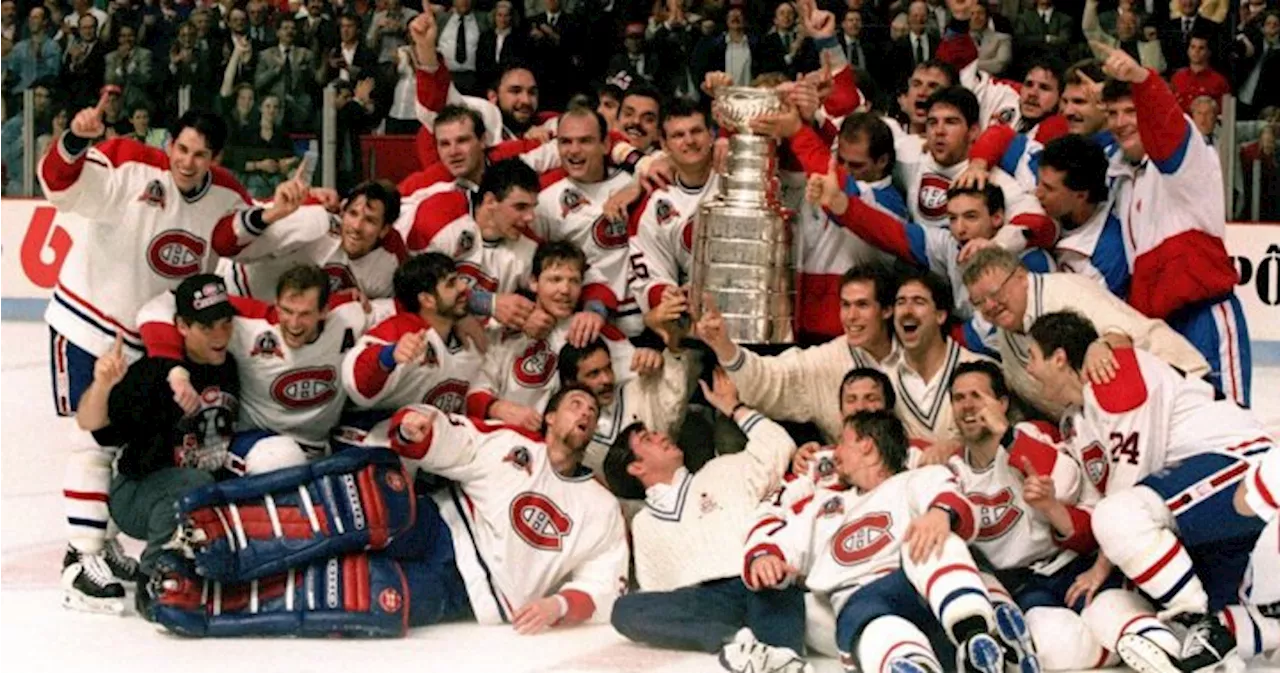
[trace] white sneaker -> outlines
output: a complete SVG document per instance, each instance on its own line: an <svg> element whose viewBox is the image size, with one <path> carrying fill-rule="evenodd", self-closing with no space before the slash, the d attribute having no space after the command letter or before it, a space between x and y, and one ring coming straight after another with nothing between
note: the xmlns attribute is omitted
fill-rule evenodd
<svg viewBox="0 0 1280 673"><path fill-rule="evenodd" d="M719 656L720 663L724 669L733 673L812 673L813 669L802 657L789 648L768 646L758 641L749 628L743 628L735 636L734 640L723 647Z"/></svg>

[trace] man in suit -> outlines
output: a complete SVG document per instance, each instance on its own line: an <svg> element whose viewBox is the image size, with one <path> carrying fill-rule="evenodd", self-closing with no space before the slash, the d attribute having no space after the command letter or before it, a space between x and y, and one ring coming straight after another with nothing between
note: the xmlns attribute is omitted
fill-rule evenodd
<svg viewBox="0 0 1280 673"><path fill-rule="evenodd" d="M1070 61L1070 50L1076 19L1056 9L1053 0L1036 0L1035 7L1019 14L1015 23L1015 42L1020 60L1052 57L1065 61Z"/></svg>
<svg viewBox="0 0 1280 673"><path fill-rule="evenodd" d="M1226 61L1220 58L1224 52L1221 48L1222 34L1222 27L1199 14L1200 0L1178 0L1179 16L1167 19L1160 30L1160 41L1169 72L1174 72L1188 65L1188 51L1192 37L1198 35L1206 38L1214 58L1212 62L1215 68L1223 69Z"/></svg>
<svg viewBox="0 0 1280 673"><path fill-rule="evenodd" d="M807 72L817 68L816 52L811 45L806 46L808 40L797 28L797 13L795 7L789 2L782 2L775 9L771 30L760 40L761 61L757 72L781 72L791 77L798 72Z"/></svg>
<svg viewBox="0 0 1280 673"><path fill-rule="evenodd" d="M747 86L757 74L764 72L759 65L761 57L758 43L755 37L747 33L744 4L736 1L730 3L726 16L726 31L716 36L704 39L696 47L694 59L695 65L694 78L697 83L701 83L706 73L719 71L726 72L737 86Z"/></svg>
<svg viewBox="0 0 1280 673"><path fill-rule="evenodd" d="M1274 84L1280 81L1280 12L1273 10L1265 14L1259 30L1245 34L1249 47L1239 60L1235 70L1240 80L1238 85L1239 99L1242 105L1240 119L1254 119L1264 107L1280 105L1280 88Z"/></svg>
<svg viewBox="0 0 1280 673"><path fill-rule="evenodd" d="M343 14L338 21L338 43L326 53L316 72L316 83L322 88L335 80L354 83L376 74L377 56L361 39L361 22L359 16L352 14Z"/></svg>
<svg viewBox="0 0 1280 673"><path fill-rule="evenodd" d="M606 75L611 78L620 73L629 77L631 82L646 82L652 85L660 81L663 77L658 54L649 48L645 35L645 24L638 22L631 22L624 28L623 50L613 55L606 70Z"/></svg>
<svg viewBox="0 0 1280 673"><path fill-rule="evenodd" d="M268 8L265 0L251 0L246 6L246 11L248 18L247 32L256 51L276 45L276 36L270 25Z"/></svg>
<svg viewBox="0 0 1280 673"><path fill-rule="evenodd" d="M376 53L379 63L387 63L394 62L396 51L407 43L407 24L420 12L402 6L400 0L386 0L385 8L374 13L369 25L367 37L368 46Z"/></svg>
<svg viewBox="0 0 1280 673"><path fill-rule="evenodd" d="M299 44L311 50L313 54L323 54L329 52L338 42L337 28L329 15L326 0L307 0L305 17L299 16L300 20L298 27L300 34Z"/></svg>
<svg viewBox="0 0 1280 673"><path fill-rule="evenodd" d="M546 11L533 17L530 22L529 41L530 59L536 69L535 75L542 89L543 99L548 109L562 109L570 96L573 81L577 79L581 66L581 25L575 16L563 11L560 0L544 0Z"/></svg>
<svg viewBox="0 0 1280 673"><path fill-rule="evenodd" d="M448 11L437 9L436 22L440 26L438 47L450 72L454 84L462 94L474 96L483 96L485 85L479 74L478 52L481 34L488 29L488 17L473 10L472 0L452 0L452 7Z"/></svg>
<svg viewBox="0 0 1280 673"><path fill-rule="evenodd" d="M123 94L123 106L126 110L147 102L151 99L151 87L153 80L153 62L151 52L136 45L136 31L132 26L121 25L117 33L118 48L105 56L105 83L121 87Z"/></svg>
<svg viewBox="0 0 1280 673"><path fill-rule="evenodd" d="M77 34L68 41L68 45L63 57L63 66L61 75L62 87L66 93L72 109L81 109L94 104L99 89L104 80L106 50L100 41L96 16L91 13L86 13L79 18L77 26Z"/></svg>
<svg viewBox="0 0 1280 673"><path fill-rule="evenodd" d="M478 41L476 60L480 81L486 85L492 82L499 70L500 64L524 59L526 48L525 35L514 30L515 14L514 4L509 0L498 0L492 12L492 26L481 34Z"/></svg>
<svg viewBox="0 0 1280 673"><path fill-rule="evenodd" d="M970 24L970 34L978 49L978 68L994 76L1000 76L1007 68L1012 59L1012 38L1010 34L998 31L991 20L988 7L983 4L976 4L972 12Z"/></svg>
<svg viewBox="0 0 1280 673"><path fill-rule="evenodd" d="M908 30L907 35L894 41L891 51L890 66L894 74L891 81L886 83L894 87L907 78L921 64L932 59L936 53L941 38L937 33L928 31L929 8L923 0L915 0L909 5L907 14Z"/></svg>
<svg viewBox="0 0 1280 673"><path fill-rule="evenodd" d="M309 49L295 45L296 33L296 20L289 16L282 16L278 21L276 34L277 46L265 50L259 54L254 81L255 91L259 100L268 95L274 95L282 101L291 128L300 129L309 125L313 114L310 84L315 68L313 56Z"/></svg>
<svg viewBox="0 0 1280 673"><path fill-rule="evenodd" d="M869 70L869 54L875 51L874 45L864 34L864 18L862 12L852 9L845 11L841 22L841 29L836 36L847 61L857 70Z"/></svg>

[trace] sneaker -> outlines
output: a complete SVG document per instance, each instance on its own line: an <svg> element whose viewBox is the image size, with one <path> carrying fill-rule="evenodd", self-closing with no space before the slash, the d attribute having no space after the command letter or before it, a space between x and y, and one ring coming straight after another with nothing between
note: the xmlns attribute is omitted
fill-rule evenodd
<svg viewBox="0 0 1280 673"><path fill-rule="evenodd" d="M1121 636L1116 645L1115 652L1128 667L1139 673L1183 673L1180 660L1177 655L1166 650L1154 641L1139 633L1129 633Z"/></svg>
<svg viewBox="0 0 1280 673"><path fill-rule="evenodd" d="M995 604L996 633L1005 651L1005 673L1041 673L1042 669L1023 614L1017 607L1006 603Z"/></svg>
<svg viewBox="0 0 1280 673"><path fill-rule="evenodd" d="M1242 669L1242 662L1236 654L1236 643L1234 635L1214 614L1199 614L1197 615L1183 615L1178 618L1189 630L1184 640L1180 657L1181 670L1185 673L1198 673L1212 671L1223 665L1228 671Z"/></svg>
<svg viewBox="0 0 1280 673"><path fill-rule="evenodd" d="M139 562L125 553L122 546L118 540L113 538L106 541L103 552L104 561L117 579L125 582L138 583L145 581L145 576L141 573Z"/></svg>
<svg viewBox="0 0 1280 673"><path fill-rule="evenodd" d="M724 669L733 673L812 673L813 669L795 652L789 648L769 646L758 641L749 628L743 628L735 636L734 640L723 647L719 656L720 664Z"/></svg>
<svg viewBox="0 0 1280 673"><path fill-rule="evenodd" d="M102 556L85 554L69 545L64 558L61 582L63 589L63 604L65 608L88 612L119 615L123 614L125 591L123 586L115 577Z"/></svg>
<svg viewBox="0 0 1280 673"><path fill-rule="evenodd" d="M957 670L966 673L1004 673L1004 666L1005 654L1003 649L994 637L986 633L978 633L965 640L957 649Z"/></svg>

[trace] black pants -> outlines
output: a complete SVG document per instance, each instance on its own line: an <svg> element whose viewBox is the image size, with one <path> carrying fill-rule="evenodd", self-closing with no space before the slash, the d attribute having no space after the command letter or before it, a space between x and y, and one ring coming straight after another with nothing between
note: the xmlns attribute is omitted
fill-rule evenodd
<svg viewBox="0 0 1280 673"><path fill-rule="evenodd" d="M213 475L203 470L173 467L160 470L137 479L119 475L112 481L109 497L109 513L123 533L147 542L140 560L141 570L148 574L152 571L154 559L164 544L170 541L177 527L177 502L180 496L195 488L211 484L215 481Z"/></svg>

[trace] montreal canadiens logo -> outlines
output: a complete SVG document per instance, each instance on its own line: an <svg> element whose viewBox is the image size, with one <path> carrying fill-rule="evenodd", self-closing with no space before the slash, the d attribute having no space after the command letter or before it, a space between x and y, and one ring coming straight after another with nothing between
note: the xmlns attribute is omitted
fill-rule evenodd
<svg viewBox="0 0 1280 673"><path fill-rule="evenodd" d="M403 598L398 590L391 588L386 588L379 593L378 602L379 606L384 612L393 614L399 612L403 605Z"/></svg>
<svg viewBox="0 0 1280 673"><path fill-rule="evenodd" d="M353 289L358 288L358 283L353 273L349 267L344 264L331 263L324 266L323 269L329 278L330 291L334 293L349 289Z"/></svg>
<svg viewBox="0 0 1280 673"><path fill-rule="evenodd" d="M841 527L834 536L832 543L832 555L839 564L849 566L863 562L873 557L891 544L895 539L891 532L892 516L886 512L876 512L862 517Z"/></svg>
<svg viewBox="0 0 1280 673"><path fill-rule="evenodd" d="M291 371L280 376L271 384L272 398L289 409L301 409L324 405L335 397L337 390L336 381L337 375L334 367L324 367Z"/></svg>
<svg viewBox="0 0 1280 673"><path fill-rule="evenodd" d="M573 522L558 506L545 496L534 492L523 492L512 500L510 511L511 522L515 531L521 538L535 548L548 551L560 551L562 547L562 539L572 531Z"/></svg>
<svg viewBox="0 0 1280 673"><path fill-rule="evenodd" d="M623 248L627 247L627 221L616 221L602 215L594 223L592 227L592 233L594 240L599 247L605 249Z"/></svg>
<svg viewBox="0 0 1280 673"><path fill-rule="evenodd" d="M151 268L159 275L170 278L184 278L199 272L201 261L207 249L205 241L188 232L179 230L169 230L158 234L147 246L147 257Z"/></svg>
<svg viewBox="0 0 1280 673"><path fill-rule="evenodd" d="M498 288L498 284L495 278L484 272L482 268L471 262L459 262L456 267L458 272L469 284L474 289L478 289L490 292L497 292Z"/></svg>
<svg viewBox="0 0 1280 673"><path fill-rule="evenodd" d="M686 252L692 252L693 244L695 223L692 217L682 225L681 236L681 244Z"/></svg>
<svg viewBox="0 0 1280 673"><path fill-rule="evenodd" d="M544 340L538 340L528 346L522 354L516 358L513 368L513 374L519 384L531 388L541 387L547 383L556 369L558 359L556 354L552 351Z"/></svg>
<svg viewBox="0 0 1280 673"><path fill-rule="evenodd" d="M946 216L946 207L948 200L947 193L951 185L951 181L943 176L931 173L923 176L918 193L918 206L921 214L927 218L940 218Z"/></svg>
<svg viewBox="0 0 1280 673"><path fill-rule="evenodd" d="M1081 456L1086 475L1090 481L1100 493L1105 494L1106 483L1109 476L1109 463L1103 448L1099 443L1093 442L1081 452Z"/></svg>
<svg viewBox="0 0 1280 673"><path fill-rule="evenodd" d="M406 479L400 472L394 471L390 471L385 474L384 479L389 489L394 492L399 493L403 492L406 487Z"/></svg>
<svg viewBox="0 0 1280 673"><path fill-rule="evenodd" d="M1006 488L993 495L981 493L967 493L967 498L979 509L979 528L977 536L977 541L987 541L996 539L1008 533L1012 528L1022 517L1022 510L1015 504L1013 492L1010 488Z"/></svg>
<svg viewBox="0 0 1280 673"><path fill-rule="evenodd" d="M455 379L448 379L434 386L423 398L424 403L446 412L460 414L465 413L465 400L469 387L467 382Z"/></svg>

